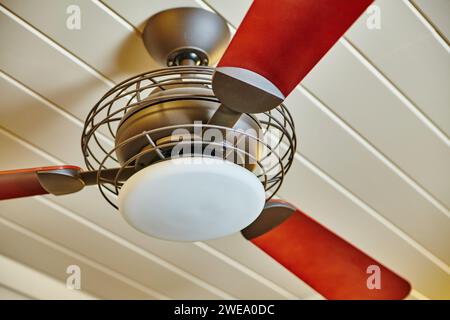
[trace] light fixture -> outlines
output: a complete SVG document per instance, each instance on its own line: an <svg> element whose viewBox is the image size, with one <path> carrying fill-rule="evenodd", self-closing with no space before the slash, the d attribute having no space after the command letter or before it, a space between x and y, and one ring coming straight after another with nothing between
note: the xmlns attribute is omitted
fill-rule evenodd
<svg viewBox="0 0 450 320"><path fill-rule="evenodd" d="M244 228L254 221L263 209L265 202L265 190L259 179L250 171L234 163L224 160L200 157L173 159L156 163L137 172L129 179L124 184L119 195L119 210L128 223L142 232L161 239L181 241L196 241L216 238L237 232Z"/></svg>

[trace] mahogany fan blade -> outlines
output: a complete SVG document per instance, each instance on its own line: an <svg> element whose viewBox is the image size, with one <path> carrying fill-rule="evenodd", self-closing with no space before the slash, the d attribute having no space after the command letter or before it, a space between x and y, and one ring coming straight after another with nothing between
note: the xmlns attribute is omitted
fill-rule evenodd
<svg viewBox="0 0 450 320"><path fill-rule="evenodd" d="M267 220L264 227L255 226L249 231L243 230L244 236L261 249L326 298L342 300L359 299L403 299L409 294L411 287L407 281L340 237L300 211L287 206L280 207L271 213L272 217L269 223L276 226L271 229L267 228ZM379 288L373 287L376 283L373 277L378 268L380 277Z"/></svg>
<svg viewBox="0 0 450 320"><path fill-rule="evenodd" d="M347 0L343 1L329 0L254 0L251 6L219 63L218 67L238 67L253 71L268 79L286 96L290 93L365 10L374 0Z"/></svg>
<svg viewBox="0 0 450 320"><path fill-rule="evenodd" d="M66 165L64 166L53 166L32 168L12 170L4 171L0 171L0 200L4 200L38 195L48 194L49 192L44 189L39 181L37 172L58 170L67 169L72 169L79 170L79 167Z"/></svg>

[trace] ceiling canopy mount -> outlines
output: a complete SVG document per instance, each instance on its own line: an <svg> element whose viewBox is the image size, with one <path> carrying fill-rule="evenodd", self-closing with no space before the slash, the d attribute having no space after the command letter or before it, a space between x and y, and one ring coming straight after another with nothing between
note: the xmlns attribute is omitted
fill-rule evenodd
<svg viewBox="0 0 450 320"><path fill-rule="evenodd" d="M219 16L205 9L190 7L169 9L156 14L149 18L144 29L143 36L143 41L146 48L155 61L163 66L190 65L204 66L216 64L225 50L230 40L231 35L227 24L225 20Z"/></svg>

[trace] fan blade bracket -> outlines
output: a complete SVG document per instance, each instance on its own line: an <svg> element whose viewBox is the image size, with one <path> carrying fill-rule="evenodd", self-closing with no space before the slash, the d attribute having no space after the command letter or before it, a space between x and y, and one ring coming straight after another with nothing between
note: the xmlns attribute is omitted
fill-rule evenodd
<svg viewBox="0 0 450 320"><path fill-rule="evenodd" d="M266 203L264 209L255 221L240 232L247 240L251 240L268 232L282 223L287 219L293 214L295 213L297 209L289 203L280 201L273 200Z"/></svg>
<svg viewBox="0 0 450 320"><path fill-rule="evenodd" d="M125 181L136 172L134 167L116 168L88 171L83 171L77 167L67 166L58 169L37 171L38 178L40 183L45 190L54 195L61 195L73 193L79 191L85 187L98 184L98 178L112 181L116 179L117 175L120 171L120 175L117 177L118 181Z"/></svg>
<svg viewBox="0 0 450 320"><path fill-rule="evenodd" d="M48 193L55 195L63 195L67 194L74 193L81 190L85 187L85 183L80 176L81 170L80 168L72 166L63 166L57 169L43 170L35 171L40 184Z"/></svg>
<svg viewBox="0 0 450 320"><path fill-rule="evenodd" d="M343 1L329 0L281 0L277 1L269 0L254 0L224 54L218 64L218 69L225 67L234 67L254 72L269 82L286 96L296 87L367 8L374 0L347 0ZM218 87L213 91L226 89ZM242 112L253 112L251 111L238 110ZM231 108L236 106L227 105Z"/></svg>
<svg viewBox="0 0 450 320"><path fill-rule="evenodd" d="M281 91L268 79L257 73L247 69L236 67L218 67L213 75L212 84L212 88L215 95L223 105L236 112L243 113L260 113L268 111L276 107L282 103L285 98Z"/></svg>
<svg viewBox="0 0 450 320"><path fill-rule="evenodd" d="M78 166L62 165L60 166L55 166L39 167L4 171L0 171L0 200L19 198L47 194L51 193L57 195L72 193L80 190L84 187L84 183L80 179L79 174L81 170Z"/></svg>

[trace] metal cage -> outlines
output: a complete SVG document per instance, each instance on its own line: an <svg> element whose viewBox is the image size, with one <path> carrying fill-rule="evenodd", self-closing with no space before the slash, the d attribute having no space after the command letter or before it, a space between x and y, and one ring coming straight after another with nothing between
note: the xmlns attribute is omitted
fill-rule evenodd
<svg viewBox="0 0 450 320"><path fill-rule="evenodd" d="M293 120L287 108L282 104L273 110L259 114L247 114L261 130L257 135L235 129L208 124L184 123L145 130L117 144L116 133L120 123L129 110L148 108L155 108L162 103L169 101L196 100L220 103L211 91L207 93L167 94L163 96L152 96L152 92L163 91L176 87L202 87L210 89L214 68L198 66L181 66L166 68L140 74L118 84L106 93L88 114L83 131L81 145L86 165L89 170L99 170L97 181L100 191L107 201L117 209L116 198L124 181L122 172L133 166L135 171L143 168L137 166L137 161L145 156L161 162L176 157L192 157L199 152L191 152L173 155L173 149L175 145L204 151L207 146L213 146L215 151L222 150L219 155L215 153L202 156L228 158L231 153L234 162L245 167L254 173L265 187L267 200L271 198L279 189L294 157L297 144ZM212 141L196 136L187 141L165 141L159 144L150 137L156 133L165 131L169 132L178 129L194 130L199 127L203 131L209 129L219 130L226 135L230 133L247 141L257 143L260 152L256 156L236 141L232 143L228 141ZM133 143L137 139L146 139L148 146L125 161L119 161L115 153L128 144ZM102 176L102 170L108 169L121 167L114 178ZM250 160L254 164L250 166L240 160L245 159Z"/></svg>

